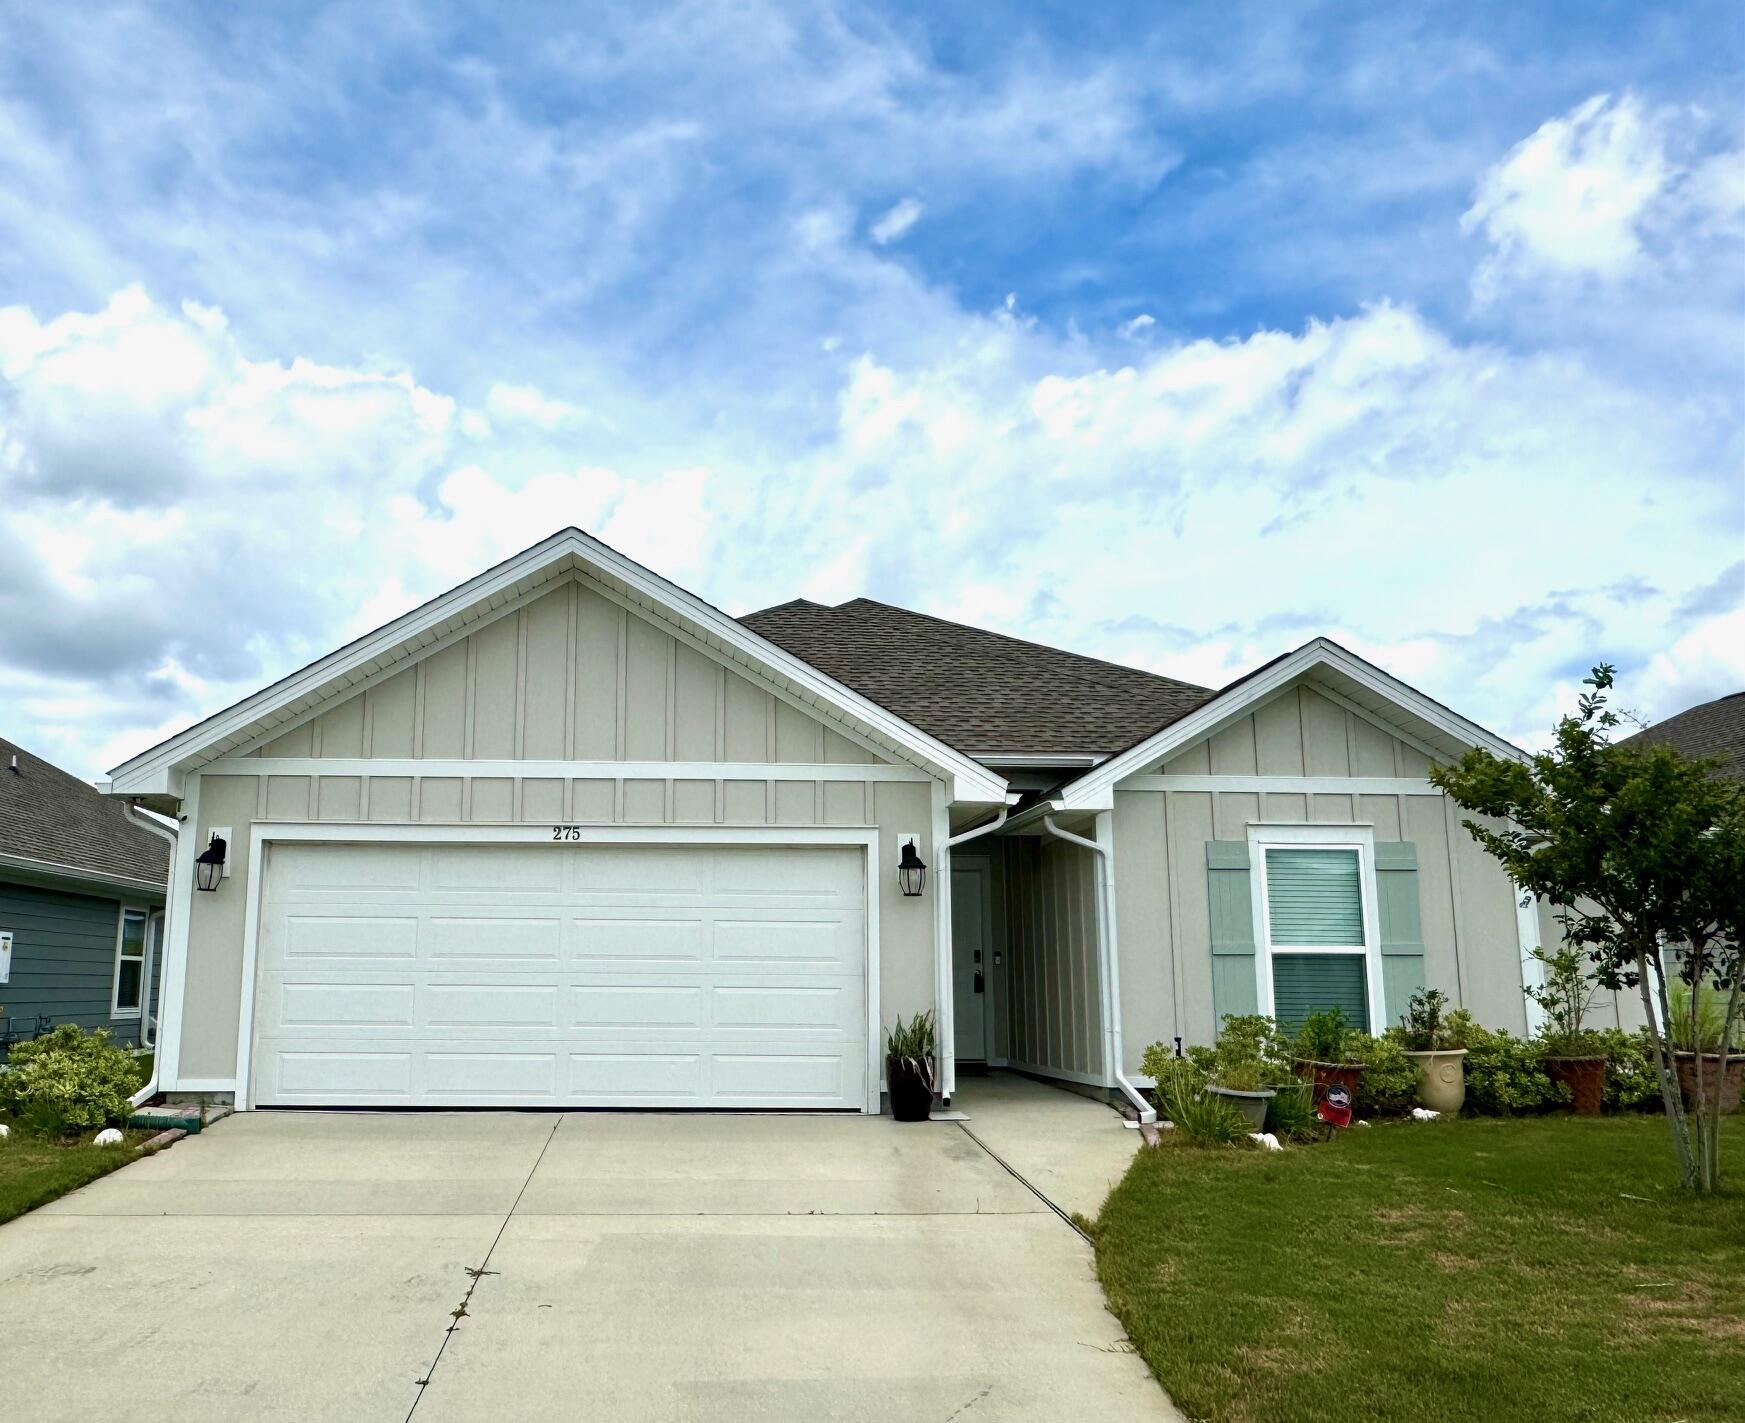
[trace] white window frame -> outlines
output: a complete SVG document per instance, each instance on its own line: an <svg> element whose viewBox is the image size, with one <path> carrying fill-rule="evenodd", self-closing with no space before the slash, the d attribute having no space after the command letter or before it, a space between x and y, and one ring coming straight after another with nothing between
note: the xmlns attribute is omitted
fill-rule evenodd
<svg viewBox="0 0 1745 1423"><path fill-rule="evenodd" d="M151 911L149 906L123 904L119 910L117 921L115 959L112 978L111 1019L131 1021L142 1018L144 1004L149 996L149 984L145 978L149 957L149 937L151 930ZM119 999L119 990L123 961L137 961L140 966L140 1005L131 1009L121 1007ZM124 954L126 922L131 914L141 919L140 951L137 956Z"/></svg>
<svg viewBox="0 0 1745 1423"><path fill-rule="evenodd" d="M1365 940L1364 945L1330 946L1280 945L1276 951L1289 954L1350 954L1361 951L1365 961L1369 1031L1376 1035L1385 1025L1383 972L1378 919L1373 826L1345 824L1250 824L1247 833L1256 945L1257 999L1260 1013L1276 1018L1272 964L1273 952L1267 884L1267 849L1308 848L1357 851L1362 921Z"/></svg>

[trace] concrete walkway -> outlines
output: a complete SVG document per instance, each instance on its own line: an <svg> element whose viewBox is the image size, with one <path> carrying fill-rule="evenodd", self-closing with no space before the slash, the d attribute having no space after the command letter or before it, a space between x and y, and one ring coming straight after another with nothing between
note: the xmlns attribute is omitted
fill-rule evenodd
<svg viewBox="0 0 1745 1423"><path fill-rule="evenodd" d="M985 1076L961 1076L952 1106L971 1117L966 1125L978 1140L1063 1211L1095 1220L1109 1191L1125 1173L1142 1141L1138 1130L1126 1127L1119 1112L1083 1095L1004 1071Z"/></svg>
<svg viewBox="0 0 1745 1423"><path fill-rule="evenodd" d="M258 1113L241 1115L0 1229L0 1335L6 1403L39 1420L344 1420L348 1423L473 1423L487 1418L652 1420L1167 1419L1177 1417L1104 1308L1086 1244L956 1125L848 1117L493 1113L396 1115Z"/></svg>

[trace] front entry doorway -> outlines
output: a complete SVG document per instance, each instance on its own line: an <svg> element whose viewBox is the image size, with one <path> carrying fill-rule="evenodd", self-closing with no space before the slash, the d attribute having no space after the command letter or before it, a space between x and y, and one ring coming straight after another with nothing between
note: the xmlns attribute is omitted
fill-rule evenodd
<svg viewBox="0 0 1745 1423"><path fill-rule="evenodd" d="M991 962L991 878L988 864L968 859L954 862L951 869L952 951L954 990L954 1051L958 1063L985 1063L988 1058L988 991Z"/></svg>

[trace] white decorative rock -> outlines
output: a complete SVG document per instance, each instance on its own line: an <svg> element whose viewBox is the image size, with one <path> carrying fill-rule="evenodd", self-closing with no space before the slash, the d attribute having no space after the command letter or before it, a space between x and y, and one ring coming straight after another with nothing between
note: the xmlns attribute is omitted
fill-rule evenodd
<svg viewBox="0 0 1745 1423"><path fill-rule="evenodd" d="M0 1141L4 1141L9 1137L10 1129L8 1125L0 1122Z"/></svg>
<svg viewBox="0 0 1745 1423"><path fill-rule="evenodd" d="M1414 1120L1426 1122L1435 1120L1440 1116L1440 1112L1421 1107L1414 1107L1410 1113Z"/></svg>
<svg viewBox="0 0 1745 1423"><path fill-rule="evenodd" d="M108 1128L97 1134L93 1141L94 1146L102 1147L122 1144L124 1140L123 1132L114 1128Z"/></svg>

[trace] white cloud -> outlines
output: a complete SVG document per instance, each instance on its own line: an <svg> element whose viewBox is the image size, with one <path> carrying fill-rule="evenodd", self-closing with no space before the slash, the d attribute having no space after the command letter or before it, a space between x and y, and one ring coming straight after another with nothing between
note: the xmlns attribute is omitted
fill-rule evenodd
<svg viewBox="0 0 1745 1423"><path fill-rule="evenodd" d="M1485 174L1462 221L1463 231L1482 233L1492 249L1474 277L1474 293L1482 300L1493 299L1511 282L1550 278L1586 278L1611 284L1638 274L1663 245L1680 246L1691 237L1736 234L1745 202L1744 154L1734 152L1687 159L1692 141L1710 125L1702 113L1668 108L1652 110L1633 93L1595 95L1563 116L1547 121Z"/></svg>
<svg viewBox="0 0 1745 1423"><path fill-rule="evenodd" d="M1141 313L1120 325L1117 329L1120 335L1128 339L1135 339L1148 329L1156 325L1155 317L1147 313Z"/></svg>
<svg viewBox="0 0 1745 1423"><path fill-rule="evenodd" d="M886 245L901 238L911 230L923 214L923 205L916 199L905 197L891 207L869 227L869 236L875 245Z"/></svg>

